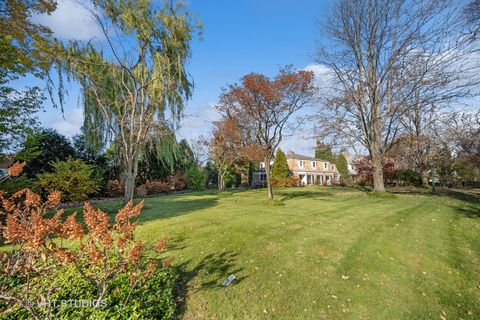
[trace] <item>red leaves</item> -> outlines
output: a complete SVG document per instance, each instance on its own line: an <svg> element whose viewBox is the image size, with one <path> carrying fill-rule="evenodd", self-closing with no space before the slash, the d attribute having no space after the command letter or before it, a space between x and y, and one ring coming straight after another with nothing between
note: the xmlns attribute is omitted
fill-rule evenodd
<svg viewBox="0 0 480 320"><path fill-rule="evenodd" d="M165 238L161 240L154 246L155 251L158 253L160 253L164 251L166 247L168 241Z"/></svg>
<svg viewBox="0 0 480 320"><path fill-rule="evenodd" d="M141 242L139 241L135 243L135 244L129 252L128 255L128 259L132 264L136 265L140 259L143 253L143 246Z"/></svg>
<svg viewBox="0 0 480 320"><path fill-rule="evenodd" d="M82 238L85 234L82 226L76 219L77 212L74 212L73 214L69 216L61 226L60 229L59 235L64 238L73 239L78 239Z"/></svg>
<svg viewBox="0 0 480 320"><path fill-rule="evenodd" d="M92 239L101 243L103 247L107 249L111 246L113 241L109 231L110 228L108 215L104 212L99 209L95 209L91 204L85 203L83 216L88 230L90 235Z"/></svg>
<svg viewBox="0 0 480 320"><path fill-rule="evenodd" d="M124 249L127 245L129 241L133 240L134 237L133 232L139 222L135 222L131 223L130 220L134 217L139 215L143 207L144 203L143 201L138 204L134 206L131 200L128 204L118 212L115 218L116 225L115 223L114 229L121 235L117 240L117 245L120 249Z"/></svg>
<svg viewBox="0 0 480 320"><path fill-rule="evenodd" d="M263 158L273 151L281 139L285 125L294 112L299 110L313 100L316 90L313 71L295 71L290 66L280 70L279 74L272 79L260 74L252 73L243 77L240 84L230 85L228 89L224 91L216 108L222 114L224 121L232 121L238 129L232 131L233 125L229 125L227 132L237 132L243 146L249 146L260 152L255 153L248 149L248 154L256 160ZM227 122L222 126L227 127Z"/></svg>
<svg viewBox="0 0 480 320"><path fill-rule="evenodd" d="M8 170L7 176L14 177L20 176L26 164L25 162L21 163L19 162L15 162Z"/></svg>

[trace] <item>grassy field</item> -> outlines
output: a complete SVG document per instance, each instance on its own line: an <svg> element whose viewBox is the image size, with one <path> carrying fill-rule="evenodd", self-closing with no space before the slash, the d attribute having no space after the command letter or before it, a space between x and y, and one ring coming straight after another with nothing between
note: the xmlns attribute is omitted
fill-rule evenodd
<svg viewBox="0 0 480 320"><path fill-rule="evenodd" d="M474 319L480 319L480 195L456 192L440 195L433 195L411 192L399 193L387 198L378 198L357 190L336 188L319 187L276 190L277 199L283 200L275 206L265 202L266 194L264 190L238 192L226 197L219 197L213 192L192 193L148 198L138 231L139 238L151 245L163 237L168 237L170 241L167 254L174 257L174 264L182 269L183 306L181 312L184 319ZM229 287L222 287L221 282L232 273L238 277ZM118 204L108 204L110 210Z"/></svg>

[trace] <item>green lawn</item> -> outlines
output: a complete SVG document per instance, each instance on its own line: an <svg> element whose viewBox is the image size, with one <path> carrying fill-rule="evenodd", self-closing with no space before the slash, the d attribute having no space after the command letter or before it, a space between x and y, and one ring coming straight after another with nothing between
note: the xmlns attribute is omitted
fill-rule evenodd
<svg viewBox="0 0 480 320"><path fill-rule="evenodd" d="M148 198L138 231L139 238L152 245L164 236L168 237L170 242L167 254L174 257L174 263L183 270L184 304L182 310L184 319L465 319L480 319L480 199L478 195L453 192L434 196L418 193L396 194L394 198L379 198L351 189L321 187L276 190L276 199L283 199L283 205L272 206L265 202L266 190L239 191L228 197L218 197L213 191ZM231 274L238 277L228 288L221 287L221 282Z"/></svg>

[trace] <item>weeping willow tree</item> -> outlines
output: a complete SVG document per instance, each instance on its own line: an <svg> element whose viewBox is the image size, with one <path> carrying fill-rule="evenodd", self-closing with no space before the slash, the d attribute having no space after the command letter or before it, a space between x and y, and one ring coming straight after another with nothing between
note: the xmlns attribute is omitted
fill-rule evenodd
<svg viewBox="0 0 480 320"><path fill-rule="evenodd" d="M183 5L164 2L160 6L158 1L144 0L95 0L91 14L103 33L104 39L98 43L71 42L66 49L65 70L68 76L77 80L81 84L84 112L84 123L83 127L88 139L97 149L111 142L119 147L125 179L124 203L130 201L133 196L139 161L147 145L163 145L156 143L162 138L170 138L168 129L180 118L186 100L191 97L192 84L187 74L185 66L190 56L190 43L194 31L198 28ZM85 4L86 9L92 7Z"/></svg>

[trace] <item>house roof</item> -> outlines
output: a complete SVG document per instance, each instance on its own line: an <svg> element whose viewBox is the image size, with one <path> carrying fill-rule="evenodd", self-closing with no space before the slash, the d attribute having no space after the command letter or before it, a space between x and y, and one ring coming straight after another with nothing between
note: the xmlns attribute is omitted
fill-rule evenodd
<svg viewBox="0 0 480 320"><path fill-rule="evenodd" d="M287 159L290 158L292 159L303 160L320 161L329 162L321 159L317 159L313 157L304 156L304 155L297 154L291 151L289 151L286 155Z"/></svg>

